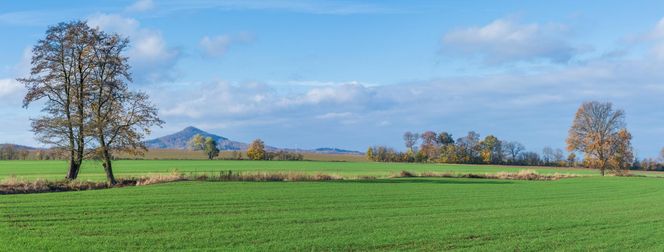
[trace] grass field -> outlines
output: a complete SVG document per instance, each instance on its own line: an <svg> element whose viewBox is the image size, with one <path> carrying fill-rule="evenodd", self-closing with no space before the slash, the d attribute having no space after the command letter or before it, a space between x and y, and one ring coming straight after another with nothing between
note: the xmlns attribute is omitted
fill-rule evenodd
<svg viewBox="0 0 664 252"><path fill-rule="evenodd" d="M238 161L228 160L121 160L113 163L116 176L120 177L145 175L159 173L168 173L174 170L187 173L216 173L229 170L238 171L290 171L312 173L327 173L347 176L362 175L382 177L405 170L416 172L433 171L438 172L479 173L493 173L502 171L513 172L525 169L533 169L540 173L570 173L584 175L597 175L598 171L586 169L564 168L522 167L475 165L441 164L386 163L362 162L335 162L313 161L252 161L244 160ZM67 166L65 161L0 161L0 179L13 175L20 178L31 179L41 178L54 179L60 179L64 177ZM86 161L83 166L80 175L80 179L87 180L101 180L105 179L101 163L94 161Z"/></svg>
<svg viewBox="0 0 664 252"><path fill-rule="evenodd" d="M584 176L556 181L537 181L433 178L404 178L361 181L302 182L179 182L155 185L89 191L16 195L0 195L0 251L28 251L43 250L66 251L133 250L249 250L272 251L315 250L555 250L663 250L664 246L659 235L664 229L664 179L640 177L612 177ZM194 161L141 161L116 161L118 175L125 176L167 172L173 169L188 172L212 172L222 170L249 171L296 171L334 173L346 175L386 175L403 170L416 171L450 171L464 173L489 173L501 171L517 171L525 168L501 166L330 162ZM0 166L0 179L12 175L27 178L47 177L57 179L64 174L64 161L1 161ZM98 164L88 162L81 173L84 179L104 179ZM539 173L555 172L596 175L594 170L559 168L540 168Z"/></svg>
<svg viewBox="0 0 664 252"><path fill-rule="evenodd" d="M437 250L460 249L487 250L600 250L663 250L660 234L664 229L664 193L663 180L652 178L584 177L557 181L512 181L457 179L390 179L374 181L312 182L184 182L138 187L130 187L94 191L0 196L0 245L4 251L25 250L89 251L108 250L219 250L259 250L263 251L286 250Z"/></svg>
<svg viewBox="0 0 664 252"><path fill-rule="evenodd" d="M207 156L201 151L196 151L176 149L151 149L140 156L125 154L127 153L117 153L114 155L120 159L158 160L176 160L180 159L191 160L207 160ZM322 161L341 161L366 162L367 160L364 155L347 154L328 154L304 152L302 154L305 160ZM217 159L230 159L233 157L234 151L221 151ZM245 152L239 152L244 160L248 158Z"/></svg>

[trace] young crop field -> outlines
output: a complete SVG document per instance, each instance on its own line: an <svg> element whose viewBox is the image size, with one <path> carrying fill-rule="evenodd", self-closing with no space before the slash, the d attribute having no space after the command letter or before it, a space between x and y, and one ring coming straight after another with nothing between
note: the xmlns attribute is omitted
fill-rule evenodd
<svg viewBox="0 0 664 252"><path fill-rule="evenodd" d="M317 250L502 250L663 250L660 234L664 229L664 182L660 178L607 177L594 176L548 181L406 178L365 181L303 182L179 182L155 185L75 192L16 195L0 195L0 251L33 251L46 250L69 251L130 250L249 250L272 251ZM260 168L287 169L291 166L303 169L343 169L347 172L364 172L371 169L382 169L378 164L352 164L347 168L327 163L291 163L267 162ZM42 165L25 162L25 169L37 172L54 170L59 164L46 162ZM152 172L170 168L167 164L153 163L139 172ZM127 162L120 166L125 173L142 164ZM420 169L442 169L454 167L421 165ZM247 167L240 162L229 167ZM466 169L494 168L473 166ZM391 166L385 166L381 171L389 171Z"/></svg>
<svg viewBox="0 0 664 252"><path fill-rule="evenodd" d="M441 172L474 173L480 174L502 172L515 172L526 169L531 169L543 174L550 173L559 173L585 175L599 175L596 170L572 168L557 168L535 167L475 165L441 164L391 163L363 162L336 162L314 161L288 161L208 160L120 160L113 163L114 171L117 177L141 176L162 173L169 173L175 170L186 173L215 174L221 171L248 172L262 171L269 172L295 172L335 174L345 176L370 176L385 177L403 170L415 172ZM40 178L53 179L63 179L67 166L65 161L0 161L0 180L12 176L29 180ZM95 161L85 161L78 179L85 180L101 180L105 179L101 162Z"/></svg>

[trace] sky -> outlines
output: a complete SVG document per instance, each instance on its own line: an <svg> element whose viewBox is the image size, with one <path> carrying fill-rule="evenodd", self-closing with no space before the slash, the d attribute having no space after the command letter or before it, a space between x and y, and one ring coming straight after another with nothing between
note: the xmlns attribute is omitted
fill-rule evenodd
<svg viewBox="0 0 664 252"><path fill-rule="evenodd" d="M612 102L616 108L625 110L627 127L632 133L634 147L638 157L656 157L664 142L664 1L420 1L302 1L212 0L66 1L0 1L0 142L40 146L30 129L30 119L41 115L39 103L24 109L21 102L26 90L14 79L29 75L31 49L50 25L78 19L85 20L92 26L128 37L132 43L127 51L134 79L131 88L149 93L166 125L153 129L152 138L169 134L191 125L235 140L247 142L259 137L269 145L292 148L335 147L362 151L371 145L387 145L403 150L402 135L405 131L448 131L457 139L473 129L483 137L491 133L501 139L523 142L528 150L540 152L543 147L564 148L566 136L577 108L584 101Z"/></svg>

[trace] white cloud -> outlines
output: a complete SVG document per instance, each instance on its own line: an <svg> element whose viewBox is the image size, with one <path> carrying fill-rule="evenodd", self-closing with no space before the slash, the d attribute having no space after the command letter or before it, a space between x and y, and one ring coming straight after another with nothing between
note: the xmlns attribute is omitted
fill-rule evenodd
<svg viewBox="0 0 664 252"><path fill-rule="evenodd" d="M160 31L141 27L140 23L135 19L113 14L97 14L88 18L89 25L93 27L98 27L103 30L109 32L115 32L130 38L130 47L127 52L132 65L134 74L138 80L151 82L173 78L173 69L180 55L180 50L168 46Z"/></svg>
<svg viewBox="0 0 664 252"><path fill-rule="evenodd" d="M521 24L509 19L498 19L484 26L463 28L454 30L444 35L442 40L444 52L470 55L481 58L486 63L493 64L523 61L530 62L544 60L552 62L563 63L570 61L580 50L571 45L561 37L566 33L566 27L559 25Z"/></svg>
<svg viewBox="0 0 664 252"><path fill-rule="evenodd" d="M341 119L350 117L354 116L354 114L349 112L331 112L320 115L319 115L314 118L326 120L331 119Z"/></svg>
<svg viewBox="0 0 664 252"><path fill-rule="evenodd" d="M220 57L225 54L229 47L236 44L244 44L252 42L254 38L252 34L246 33L239 33L241 34L230 36L232 35L221 35L212 37L206 36L203 37L200 42L200 45L205 55L211 57Z"/></svg>
<svg viewBox="0 0 664 252"><path fill-rule="evenodd" d="M650 50L655 59L664 60L664 18L659 20L659 21L651 31L647 34L643 40L647 42L651 42L652 44Z"/></svg>
<svg viewBox="0 0 664 252"><path fill-rule="evenodd" d="M22 89L22 88L21 84L16 81L12 79L0 79L0 98L8 97L13 95L17 95Z"/></svg>
<svg viewBox="0 0 664 252"><path fill-rule="evenodd" d="M126 11L133 12L142 12L150 10L154 8L154 2L151 0L138 0L126 8Z"/></svg>

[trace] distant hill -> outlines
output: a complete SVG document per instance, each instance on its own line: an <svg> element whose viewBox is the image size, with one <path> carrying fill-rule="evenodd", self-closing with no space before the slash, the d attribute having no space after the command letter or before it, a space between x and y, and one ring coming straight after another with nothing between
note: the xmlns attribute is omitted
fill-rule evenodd
<svg viewBox="0 0 664 252"><path fill-rule="evenodd" d="M204 131L192 126L189 126L181 131L155 139L149 140L145 142L146 146L151 149L188 149L187 145L191 138L197 134L199 134L206 138L209 137L213 138L218 144L218 148L221 150L245 150L248 148L248 144L242 142L234 141L222 136L217 135ZM312 150L293 149L281 148L265 145L267 151L275 151L282 150L294 152L303 152L327 154L352 154L361 155L361 152L334 148L320 148Z"/></svg>
<svg viewBox="0 0 664 252"><path fill-rule="evenodd" d="M349 150L334 148L317 148L317 149L310 151L312 152L326 154L346 154L363 155L363 153L362 152Z"/></svg>
<svg viewBox="0 0 664 252"><path fill-rule="evenodd" d="M218 144L219 149L224 150L243 150L247 148L248 144L230 140L227 138L206 132L194 127L190 126L176 133L168 135L158 138L146 141L146 145L148 148L159 149L184 149L188 148L187 144L190 139L197 134L199 134L206 138L209 137L213 138Z"/></svg>
<svg viewBox="0 0 664 252"><path fill-rule="evenodd" d="M32 147L28 146L14 144L10 144L6 143L4 144L0 144L0 148L4 148L10 146L16 149L17 150L27 150L29 151L34 150L38 150L39 148Z"/></svg>

